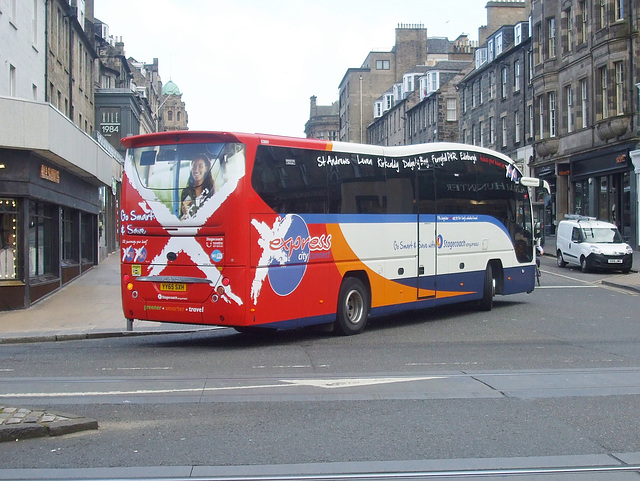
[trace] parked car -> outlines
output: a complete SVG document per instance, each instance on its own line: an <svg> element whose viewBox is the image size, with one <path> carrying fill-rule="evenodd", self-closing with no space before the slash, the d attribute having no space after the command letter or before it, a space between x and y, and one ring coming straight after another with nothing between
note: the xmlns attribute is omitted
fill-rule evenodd
<svg viewBox="0 0 640 481"><path fill-rule="evenodd" d="M627 274L632 266L632 247L626 243L615 225L607 222L597 220L593 217L573 215L567 215L558 225L556 246L557 254L557 263L559 267L564 267L568 264L580 266L583 272L595 269L619 270Z"/></svg>

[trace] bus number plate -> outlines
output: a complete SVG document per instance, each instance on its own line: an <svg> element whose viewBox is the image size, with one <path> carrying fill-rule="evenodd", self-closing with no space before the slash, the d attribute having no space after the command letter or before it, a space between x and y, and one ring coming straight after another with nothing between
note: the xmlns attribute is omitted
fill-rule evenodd
<svg viewBox="0 0 640 481"><path fill-rule="evenodd" d="M162 291L179 292L183 292L187 290L186 288L186 284L184 283L160 283L160 290Z"/></svg>

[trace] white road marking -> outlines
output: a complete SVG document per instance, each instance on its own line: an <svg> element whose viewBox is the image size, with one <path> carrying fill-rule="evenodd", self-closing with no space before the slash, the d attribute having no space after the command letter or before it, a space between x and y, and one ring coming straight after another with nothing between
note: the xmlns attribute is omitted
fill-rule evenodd
<svg viewBox="0 0 640 481"><path fill-rule="evenodd" d="M0 398L17 398L28 397L43 398L66 397L119 396L174 394L205 393L210 392L257 389L291 387L308 386L326 389L347 388L385 384L407 382L432 380L444 378L444 376L427 376L423 377L400 377L378 378L353 378L319 379L280 380L280 384L214 387L209 388L205 387L169 389L145 389L139 390L105 391L63 392L56 392L46 393L42 392L18 393L10 393L0 394Z"/></svg>

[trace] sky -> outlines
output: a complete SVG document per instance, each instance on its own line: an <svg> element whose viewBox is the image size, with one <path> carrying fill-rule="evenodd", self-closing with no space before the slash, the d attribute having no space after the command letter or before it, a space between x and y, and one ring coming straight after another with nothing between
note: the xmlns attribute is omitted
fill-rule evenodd
<svg viewBox="0 0 640 481"><path fill-rule="evenodd" d="M338 99L338 87L347 70L360 67L370 51L390 51L395 43L395 30L399 24L423 24L429 37L447 37L452 41L465 32L471 40L478 41L478 28L486 23L486 0L197 0L94 0L94 16L109 26L109 34L123 39L126 56L148 64L158 57L160 75L164 84L171 80L179 87L188 115L190 130L215 130L284 135L304 137L304 126L310 115L310 97L316 95L318 105L329 105Z"/></svg>

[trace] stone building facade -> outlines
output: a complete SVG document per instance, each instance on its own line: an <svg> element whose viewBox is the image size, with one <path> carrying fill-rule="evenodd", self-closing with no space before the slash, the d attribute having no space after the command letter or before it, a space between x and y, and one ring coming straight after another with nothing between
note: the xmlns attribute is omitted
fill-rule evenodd
<svg viewBox="0 0 640 481"><path fill-rule="evenodd" d="M374 115L372 107L374 103L390 86L401 80L405 73L417 65L426 65L428 60L427 41L427 30L421 25L399 25L395 31L396 35L395 46L390 52L370 52L360 68L352 68L348 69L339 85L339 140L349 142L361 142L366 143L367 135L367 126L373 121Z"/></svg>
<svg viewBox="0 0 640 481"><path fill-rule="evenodd" d="M412 94L420 99L416 105L407 111L407 135L408 143L412 144L434 142L456 142L460 141L459 128L459 98L458 85L473 63L469 61L441 61L433 67L429 67L420 80L419 89Z"/></svg>
<svg viewBox="0 0 640 481"><path fill-rule="evenodd" d="M309 119L305 125L305 134L307 138L313 138L332 141L338 140L339 128L339 112L338 101L334 102L330 105L317 105L317 97L313 95L310 99L310 115Z"/></svg>
<svg viewBox="0 0 640 481"><path fill-rule="evenodd" d="M638 133L638 95L634 86L640 77L640 40L637 32L640 19L640 6L637 1L617 0L585 1L531 0L534 105L535 115L535 155L533 166L535 174L556 184L555 222L568 213L588 215L615 223L623 235L634 247L638 247L638 177L634 172L631 152L636 150L640 139Z"/></svg>

